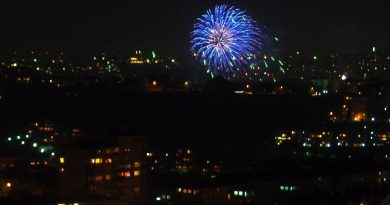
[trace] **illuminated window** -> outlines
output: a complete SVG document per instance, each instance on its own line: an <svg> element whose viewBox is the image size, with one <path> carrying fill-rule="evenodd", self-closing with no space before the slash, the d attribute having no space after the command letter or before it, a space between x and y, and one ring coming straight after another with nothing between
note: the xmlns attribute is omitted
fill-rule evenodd
<svg viewBox="0 0 390 205"><path fill-rule="evenodd" d="M134 176L140 176L140 171L139 170L135 170L134 172Z"/></svg>
<svg viewBox="0 0 390 205"><path fill-rule="evenodd" d="M191 150L187 150L187 154L191 154Z"/></svg>
<svg viewBox="0 0 390 205"><path fill-rule="evenodd" d="M65 163L65 159L62 157L60 157L60 164L64 164Z"/></svg>
<svg viewBox="0 0 390 205"><path fill-rule="evenodd" d="M111 180L111 175L106 175L105 177L107 181Z"/></svg>
<svg viewBox="0 0 390 205"><path fill-rule="evenodd" d="M96 180L98 182L103 180L103 177L101 176L96 176L95 178L95 182Z"/></svg>
<svg viewBox="0 0 390 205"><path fill-rule="evenodd" d="M130 177L131 175L129 171L124 171L126 172L121 172L120 171L119 176L124 177Z"/></svg>
<svg viewBox="0 0 390 205"><path fill-rule="evenodd" d="M112 159L111 158L107 158L109 159L106 159L106 163L112 163Z"/></svg>
<svg viewBox="0 0 390 205"><path fill-rule="evenodd" d="M103 163L103 159L101 158L93 158L92 160L91 158L91 163L94 164L102 164Z"/></svg>
<svg viewBox="0 0 390 205"><path fill-rule="evenodd" d="M134 162L134 167L136 168L140 167L141 163L139 162Z"/></svg>

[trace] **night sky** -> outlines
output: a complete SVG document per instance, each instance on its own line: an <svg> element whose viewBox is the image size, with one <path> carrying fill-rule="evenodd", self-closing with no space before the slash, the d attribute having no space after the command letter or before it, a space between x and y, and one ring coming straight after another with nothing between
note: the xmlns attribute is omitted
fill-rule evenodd
<svg viewBox="0 0 390 205"><path fill-rule="evenodd" d="M45 1L0 0L0 7L0 50L9 50L33 49L63 51L77 55L105 51L116 52L124 54L135 49L155 49L175 55L188 52L189 48L189 33L197 17L216 4L227 3L248 11L251 16L262 25L267 27L270 33L279 36L282 42L280 46L282 51L287 52L303 51L308 54L343 53L350 54L368 52L374 44L381 52L390 52L390 43L387 39L390 35L390 2L385 0L364 0L358 1L326 0L239 0L223 1L201 0L167 0L163 1L133 0L82 1L68 0Z"/></svg>

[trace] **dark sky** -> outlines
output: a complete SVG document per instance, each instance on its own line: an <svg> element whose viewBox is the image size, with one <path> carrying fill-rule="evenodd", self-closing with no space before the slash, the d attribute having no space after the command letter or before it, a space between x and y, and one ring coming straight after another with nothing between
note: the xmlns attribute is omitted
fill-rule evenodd
<svg viewBox="0 0 390 205"><path fill-rule="evenodd" d="M387 39L390 35L390 2L386 0L357 0L353 1L333 0L235 0L225 1L203 0L111 0L101 1L93 0L24 0L0 0L0 50L34 49L63 50L69 53L82 54L91 52L112 51L123 53L137 49L157 49L173 54L186 53L189 49L189 33L196 18L209 8L217 4L226 3L247 10L250 15L261 24L268 27L270 32L279 36L282 41L281 48L284 52L304 51L310 54L336 53L353 53L368 52L371 46L376 45L381 52L390 52L390 43Z"/></svg>

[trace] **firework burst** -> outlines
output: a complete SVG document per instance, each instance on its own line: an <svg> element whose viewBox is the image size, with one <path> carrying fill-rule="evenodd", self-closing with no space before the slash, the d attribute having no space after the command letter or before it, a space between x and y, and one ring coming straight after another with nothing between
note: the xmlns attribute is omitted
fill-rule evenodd
<svg viewBox="0 0 390 205"><path fill-rule="evenodd" d="M198 21L194 26L194 30L191 34L192 51L197 61L201 63L212 77L216 75L221 75L225 77L233 76L233 77L242 75L249 70L254 68L260 58L263 45L262 40L263 36L262 31L254 20L244 11L232 6L222 5L217 5L214 10L208 10Z"/></svg>

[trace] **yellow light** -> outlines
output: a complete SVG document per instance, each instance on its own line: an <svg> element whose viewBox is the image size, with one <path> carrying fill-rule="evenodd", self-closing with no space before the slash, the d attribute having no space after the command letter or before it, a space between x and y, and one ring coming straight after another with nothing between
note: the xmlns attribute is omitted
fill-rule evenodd
<svg viewBox="0 0 390 205"><path fill-rule="evenodd" d="M363 116L360 112L358 115L357 113L354 117L354 121L358 122L362 120Z"/></svg>
<svg viewBox="0 0 390 205"><path fill-rule="evenodd" d="M12 185L10 182L7 182L6 185L9 189Z"/></svg>
<svg viewBox="0 0 390 205"><path fill-rule="evenodd" d="M65 163L65 159L62 157L60 157L60 163L63 164Z"/></svg>
<svg viewBox="0 0 390 205"><path fill-rule="evenodd" d="M156 86L158 84L156 83L158 82L154 81L152 82L153 86Z"/></svg>
<svg viewBox="0 0 390 205"><path fill-rule="evenodd" d="M134 172L134 176L140 176L140 171L139 170L135 170Z"/></svg>

